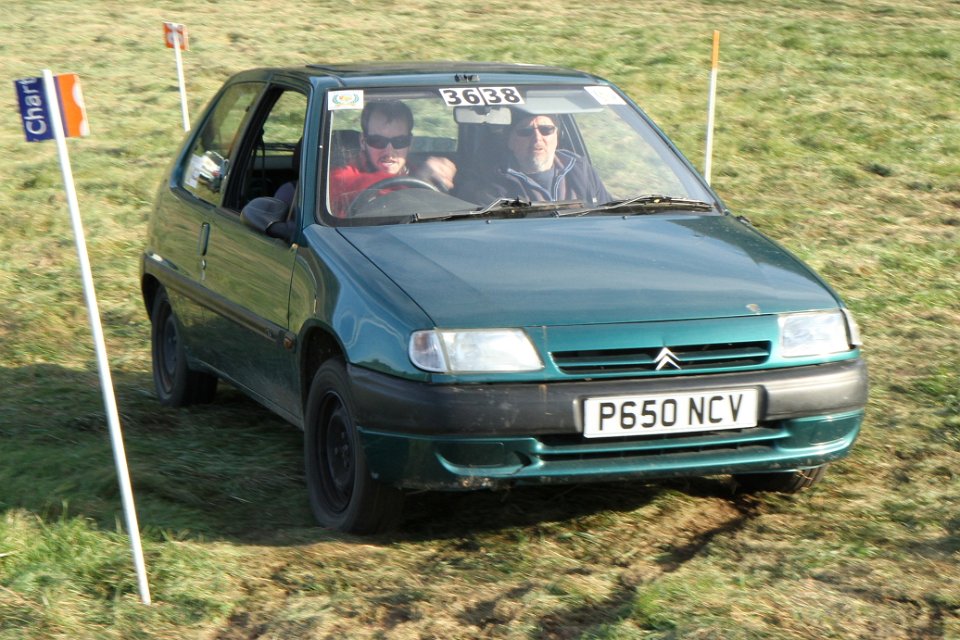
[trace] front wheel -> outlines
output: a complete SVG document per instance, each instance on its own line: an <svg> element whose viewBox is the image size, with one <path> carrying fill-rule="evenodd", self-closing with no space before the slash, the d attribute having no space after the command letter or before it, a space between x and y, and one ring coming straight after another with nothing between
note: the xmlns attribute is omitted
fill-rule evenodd
<svg viewBox="0 0 960 640"><path fill-rule="evenodd" d="M816 467L785 472L775 472L735 475L734 479L737 484L737 491L743 493L767 492L788 493L796 493L813 486L821 481L826 472L828 465L824 464Z"/></svg>
<svg viewBox="0 0 960 640"><path fill-rule="evenodd" d="M308 397L305 428L305 470L311 506L315 517L320 525L347 533L362 534L376 533L389 529L398 518L402 507L403 494L398 490L374 479L368 469L355 423L353 402L346 368L341 360L333 359L323 364L314 377Z"/></svg>

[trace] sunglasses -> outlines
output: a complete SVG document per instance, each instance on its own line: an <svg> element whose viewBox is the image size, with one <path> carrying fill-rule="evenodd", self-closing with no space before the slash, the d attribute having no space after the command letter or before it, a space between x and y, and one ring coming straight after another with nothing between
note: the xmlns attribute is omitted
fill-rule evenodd
<svg viewBox="0 0 960 640"><path fill-rule="evenodd" d="M528 137L533 136L535 130L539 132L541 136L546 137L552 135L556 132L557 127L553 125L540 125L528 127L518 128L513 131L518 137Z"/></svg>
<svg viewBox="0 0 960 640"><path fill-rule="evenodd" d="M385 149L388 145L392 145L394 149L401 149L409 147L412 142L412 134L407 134L398 136L390 137L374 134L364 135L364 140L367 145L376 149Z"/></svg>

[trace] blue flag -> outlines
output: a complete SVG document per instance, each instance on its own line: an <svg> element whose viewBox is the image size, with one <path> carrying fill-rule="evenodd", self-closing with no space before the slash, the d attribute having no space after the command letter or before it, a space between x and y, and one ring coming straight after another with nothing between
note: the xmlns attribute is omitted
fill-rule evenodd
<svg viewBox="0 0 960 640"><path fill-rule="evenodd" d="M14 82L16 88L24 131L28 142L34 142L52 139L54 135L50 119L50 109L47 103L43 85L43 79L39 77L16 80Z"/></svg>

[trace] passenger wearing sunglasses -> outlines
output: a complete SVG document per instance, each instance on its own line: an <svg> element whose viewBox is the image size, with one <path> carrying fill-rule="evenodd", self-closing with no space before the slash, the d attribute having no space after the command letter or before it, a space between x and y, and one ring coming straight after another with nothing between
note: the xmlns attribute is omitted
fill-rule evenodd
<svg viewBox="0 0 960 640"><path fill-rule="evenodd" d="M586 205L608 202L612 199L595 170L581 157L568 150L558 149L559 138L558 117L549 115L533 115L518 110L513 112L513 121L506 138L506 150L500 164L479 174L462 176L454 191L457 196L482 205L501 197L516 197L533 202L542 201L579 200Z"/></svg>
<svg viewBox="0 0 960 640"><path fill-rule="evenodd" d="M434 184L446 190L452 188L456 167L449 159L437 157L428 158L414 169L408 165L407 158L413 139L412 131L414 122L412 113L407 105L399 101L374 101L366 104L361 114L361 152L358 162L334 169L330 176L330 200L334 215L345 217L347 210L357 195L375 183L385 179L409 175Z"/></svg>

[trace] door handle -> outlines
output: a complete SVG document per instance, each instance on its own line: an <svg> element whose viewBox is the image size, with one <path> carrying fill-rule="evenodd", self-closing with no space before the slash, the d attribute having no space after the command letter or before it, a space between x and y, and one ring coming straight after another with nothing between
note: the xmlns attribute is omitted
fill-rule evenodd
<svg viewBox="0 0 960 640"><path fill-rule="evenodd" d="M207 253L210 234L210 224L204 221L201 225L198 240L198 255L203 256Z"/></svg>

